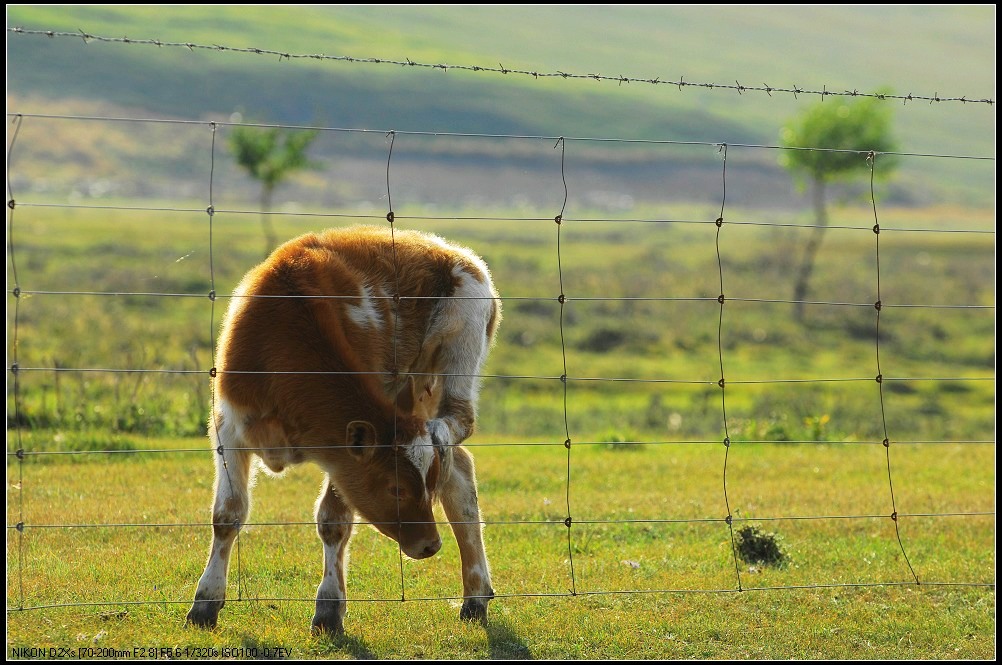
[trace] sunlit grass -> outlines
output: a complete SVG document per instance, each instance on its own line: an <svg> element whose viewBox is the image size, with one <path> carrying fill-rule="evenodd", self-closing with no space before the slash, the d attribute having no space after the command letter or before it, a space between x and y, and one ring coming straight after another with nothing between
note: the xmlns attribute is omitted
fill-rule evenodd
<svg viewBox="0 0 1002 665"><path fill-rule="evenodd" d="M99 604L8 613L9 646L88 645L125 649L138 645L284 646L300 657L370 653L381 657L475 658L503 654L550 658L739 657L764 653L775 657L980 658L993 654L993 590L939 587L935 583L990 583L994 576L994 529L992 516L909 516L914 513L992 511L994 490L992 446L910 446L890 450L902 540L895 534L885 449L861 444L732 445L727 458L727 497L738 524L757 524L778 535L790 564L778 568L735 561L726 522L723 445L668 444L621 449L614 445L505 446L489 439L471 442L477 461L486 538L497 594L487 629L458 622L458 550L450 536L438 556L423 562L400 560L395 544L366 526L358 527L350 549L348 638L331 642L308 636L313 597L321 568L321 552L310 512L322 477L315 467L294 467L281 478L261 477L254 491L254 507L231 570L229 601L215 632L184 629L181 625L208 549L212 472L211 451L87 457L74 463L12 464L8 466L8 524L24 520L25 532L8 537L8 608L84 603ZM149 449L197 449L203 441L149 441ZM14 469L19 469L20 489L12 485Z"/></svg>

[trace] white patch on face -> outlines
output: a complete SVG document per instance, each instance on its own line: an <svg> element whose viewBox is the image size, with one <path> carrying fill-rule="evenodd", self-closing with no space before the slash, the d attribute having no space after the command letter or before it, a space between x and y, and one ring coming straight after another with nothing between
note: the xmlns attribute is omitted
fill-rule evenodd
<svg viewBox="0 0 1002 665"><path fill-rule="evenodd" d="M404 447L404 453L406 457L419 471L423 480L427 481L427 476L434 459L434 449L429 435L417 437L410 445Z"/></svg>
<svg viewBox="0 0 1002 665"><path fill-rule="evenodd" d="M363 285L361 289L361 302L356 305L347 305L347 313L349 318L357 325L361 328L373 328L377 329L382 327L382 318L376 306L376 302L373 297L373 293L372 288L368 285Z"/></svg>

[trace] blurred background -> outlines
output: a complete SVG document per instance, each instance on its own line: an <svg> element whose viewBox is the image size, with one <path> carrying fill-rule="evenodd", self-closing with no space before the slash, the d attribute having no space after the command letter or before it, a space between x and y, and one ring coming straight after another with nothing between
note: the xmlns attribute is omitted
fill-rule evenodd
<svg viewBox="0 0 1002 665"><path fill-rule="evenodd" d="M899 407L888 414L899 438L992 438L994 360L994 105L974 101L994 98L994 7L984 6L585 6L22 6L8 7L8 129L9 195L19 202L14 224L22 290L133 294L114 298L55 294L23 301L19 331L22 368L147 368L166 374L42 372L26 377L24 415L38 429L183 435L203 433L208 400L203 376L171 373L209 368L219 306L207 313L210 289L226 298L243 273L279 243L304 231L359 222L383 224L391 204L400 225L439 232L483 254L507 303L505 325L487 373L483 431L505 438L564 438L561 373L584 379L570 384L569 422L587 440L721 439L724 427L718 395L723 350L728 380L765 381L731 390L731 424L751 440L883 439L877 392L842 379L872 381L875 365L877 278L872 225L905 230L882 238L883 301L907 306L884 316L884 375L913 380L892 385ZM904 154L876 159L871 201L869 162L854 152L831 176L782 146L887 150ZM676 85L680 82L951 98L955 101L884 100ZM514 70L673 81L677 84L534 76ZM505 73L380 63L370 59L512 70ZM75 398L98 391L115 405L84 406ZM722 290L734 301L722 328L717 297ZM69 37L14 32L10 29L68 31ZM553 217L568 219L559 250ZM729 221L718 241L712 221L722 214ZM350 56L363 62L285 56ZM563 313L556 300L561 288L571 299ZM870 113L847 126L850 108ZM844 143L873 130L861 146Z"/></svg>
<svg viewBox="0 0 1002 665"><path fill-rule="evenodd" d="M994 6L403 6L22 6L7 7L7 28L81 32L107 37L395 61L696 83L976 99L995 98ZM7 112L284 124L356 129L778 145L782 126L820 97L581 78L553 78L359 62L283 58L269 55L7 34ZM58 123L25 140L11 182L17 191L59 197L204 197L204 128L109 126ZM518 142L410 139L398 157L425 176L406 201L444 206L531 207L547 200L549 164L541 165ZM573 156L580 183L570 205L617 212L645 202L717 200L719 175L712 151L657 150L643 145L589 143ZM276 193L276 201L344 208L369 205L382 210L369 170L382 171L386 156L382 144L328 132L309 151L325 169L293 178ZM991 156L994 139L994 105L894 101L890 106L899 149L907 152ZM992 206L994 170L947 159L908 160L883 194L888 202L909 205L955 202ZM797 206L802 196L770 150L732 155L744 169L728 193L730 203L768 208ZM253 183L225 170L215 176L228 194L253 188ZM492 187L500 175L514 178L502 188Z"/></svg>

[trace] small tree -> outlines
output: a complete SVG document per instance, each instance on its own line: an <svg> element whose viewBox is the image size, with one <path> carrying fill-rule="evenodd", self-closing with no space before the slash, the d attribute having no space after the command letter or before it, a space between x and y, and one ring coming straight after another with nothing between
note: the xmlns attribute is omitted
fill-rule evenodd
<svg viewBox="0 0 1002 665"><path fill-rule="evenodd" d="M802 183L806 181L810 183L816 224L805 248L794 286L795 318L800 322L803 318L803 302L807 295L816 256L828 224L826 189L829 182L848 179L870 173L866 158L870 151L885 152L896 150L896 145L891 135L891 116L889 103L874 97L866 97L853 100L823 101L809 108L801 115L793 119L782 129L781 139L784 150L779 161ZM874 177L885 178L889 176L895 165L895 160L882 156L879 168L874 171ZM841 150L845 152L831 152L825 149Z"/></svg>
<svg viewBox="0 0 1002 665"><path fill-rule="evenodd" d="M236 126L229 137L229 146L238 164L262 184L260 201L262 229L265 237L265 255L269 254L277 244L277 239L269 217L275 189L295 171L319 168L319 164L308 159L305 153L319 132L315 130L291 131L279 128L259 128Z"/></svg>

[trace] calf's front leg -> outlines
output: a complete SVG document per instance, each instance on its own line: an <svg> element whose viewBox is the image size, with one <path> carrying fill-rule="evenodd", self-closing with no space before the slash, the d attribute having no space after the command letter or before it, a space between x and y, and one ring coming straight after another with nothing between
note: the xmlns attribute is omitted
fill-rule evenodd
<svg viewBox="0 0 1002 665"><path fill-rule="evenodd" d="M317 502L316 517L318 534L323 544L324 558L323 577L317 592L316 609L312 622L312 632L335 635L344 634L343 621L346 611L346 594L345 569L347 549L353 526L354 513L337 493L328 476Z"/></svg>
<svg viewBox="0 0 1002 665"><path fill-rule="evenodd" d="M460 614L461 620L476 621L486 621L488 602L494 597L489 566L482 536L482 522L478 502L473 455L463 447L455 446L452 450L453 460L452 469L441 490L441 502L450 522L460 550L464 599Z"/></svg>

